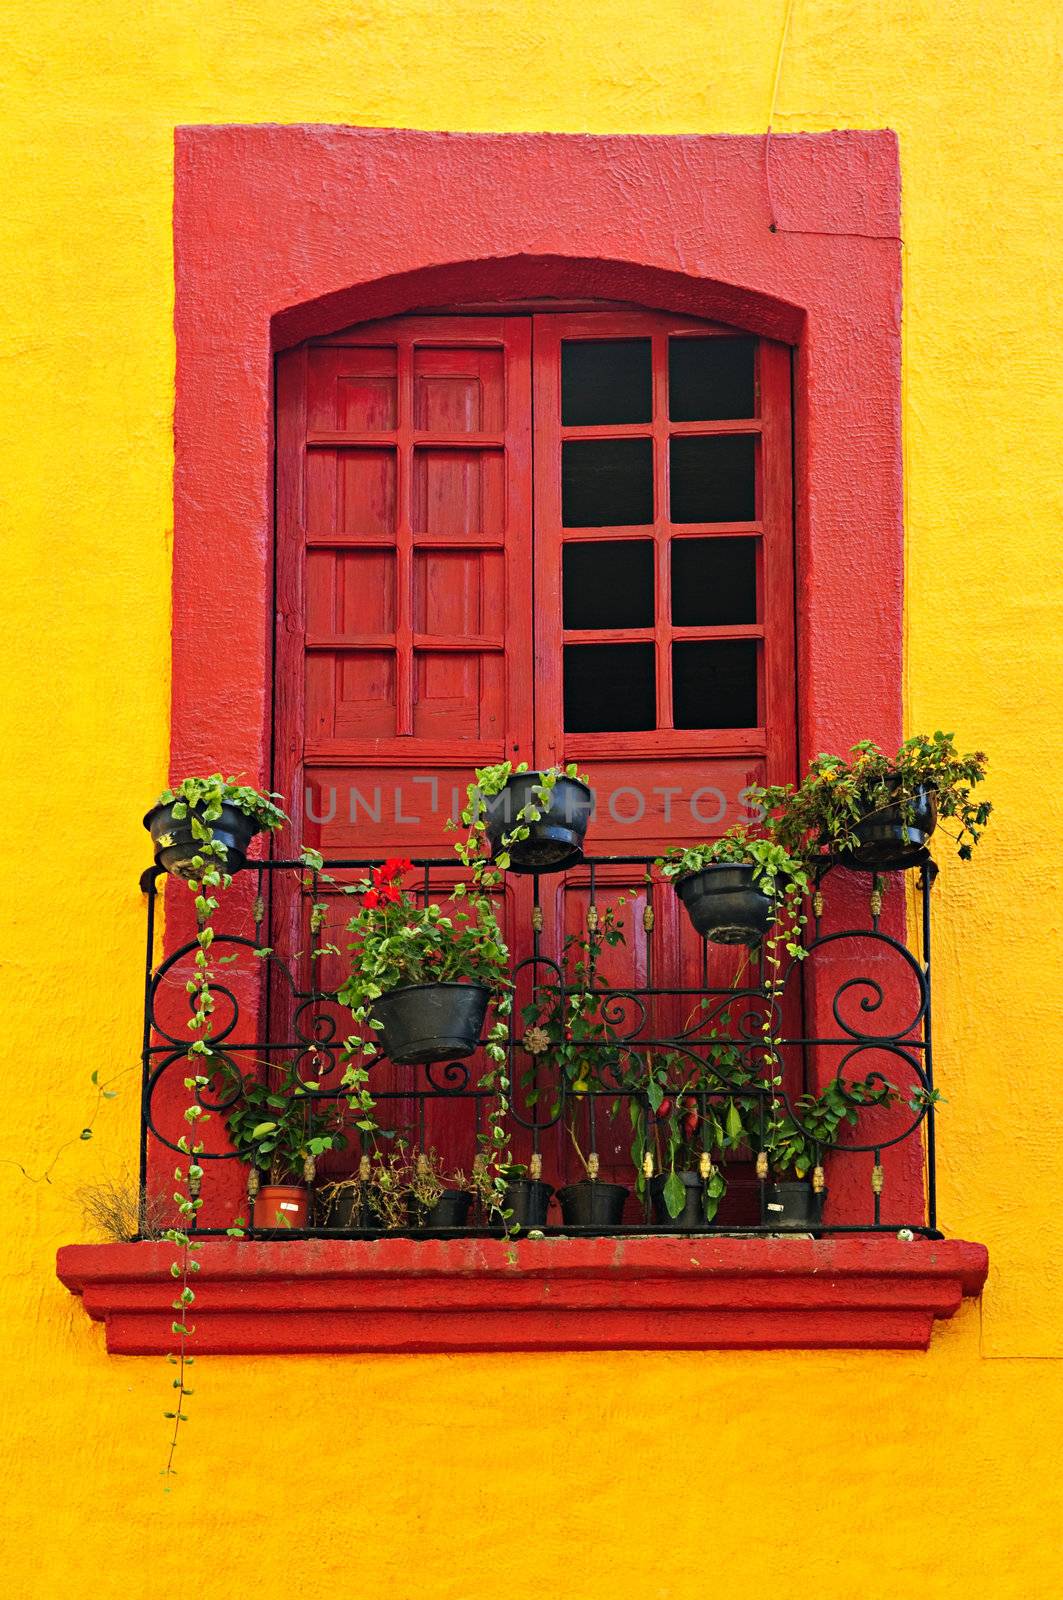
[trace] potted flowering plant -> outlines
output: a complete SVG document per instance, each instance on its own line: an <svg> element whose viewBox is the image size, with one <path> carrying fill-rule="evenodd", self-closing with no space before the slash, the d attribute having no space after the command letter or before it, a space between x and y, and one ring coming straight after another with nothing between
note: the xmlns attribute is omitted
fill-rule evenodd
<svg viewBox="0 0 1063 1600"><path fill-rule="evenodd" d="M750 791L750 799L778 813L777 834L790 851L808 856L829 854L873 870L902 870L925 860L927 844L941 818L956 824L954 836L961 859L969 859L993 808L989 802L972 798L972 789L986 778L987 758L983 752L960 754L951 735L938 731L931 736L919 734L905 741L894 756L889 756L869 739L852 746L847 759L827 754L817 755L797 790L789 786Z"/></svg>
<svg viewBox="0 0 1063 1600"><path fill-rule="evenodd" d="M304 1228L307 1223L310 1186L314 1181L316 1158L329 1150L343 1148L346 1140L339 1126L341 1110L331 1101L323 1112L314 1107L310 1088L300 1079L293 1063L279 1067L280 1081L274 1085L246 1075L238 1080L239 1097L226 1118L237 1156L254 1170L257 1187L254 1196L253 1223L256 1228ZM229 1072L239 1078L234 1067Z"/></svg>
<svg viewBox="0 0 1063 1600"><path fill-rule="evenodd" d="M664 877L671 879L696 931L715 943L756 945L763 940L783 913L796 923L798 908L810 885L804 863L772 836L756 836L743 826L736 826L714 842L674 848L654 863Z"/></svg>
<svg viewBox="0 0 1063 1600"><path fill-rule="evenodd" d="M638 1174L637 1191L643 1195L648 1190L657 1224L676 1230L698 1229L713 1221L727 1186L721 1168L712 1162L712 1151L724 1145L724 1127L711 1094L720 1088L711 1067L682 1052L649 1055L644 1076L631 1100L633 1129L632 1158ZM730 1117L732 1100L723 1116ZM727 1047L715 1047L717 1056Z"/></svg>
<svg viewBox="0 0 1063 1600"><path fill-rule="evenodd" d="M474 885L471 893L463 882L456 885L446 903L419 904L401 884L411 865L407 858L391 858L354 888L362 903L348 925L352 962L350 974L338 993L339 1001L350 1008L355 1021L380 1034L383 1051L397 1064L427 1063L470 1055L481 1037L489 999L506 988L508 955L489 896ZM373 1056L378 1047L372 1038L352 1041L352 1048Z"/></svg>
<svg viewBox="0 0 1063 1600"><path fill-rule="evenodd" d="M243 867L251 838L260 831L275 832L289 819L276 803L281 795L261 792L216 773L206 778L186 777L172 788L166 788L143 820L154 842L156 864L177 877L198 881L209 867L233 875Z"/></svg>
<svg viewBox="0 0 1063 1600"><path fill-rule="evenodd" d="M531 772L524 762L515 767L509 761L477 770L461 820L470 828L481 822L494 864L501 870L535 874L565 870L582 859L584 838L594 806L594 794L574 764Z"/></svg>

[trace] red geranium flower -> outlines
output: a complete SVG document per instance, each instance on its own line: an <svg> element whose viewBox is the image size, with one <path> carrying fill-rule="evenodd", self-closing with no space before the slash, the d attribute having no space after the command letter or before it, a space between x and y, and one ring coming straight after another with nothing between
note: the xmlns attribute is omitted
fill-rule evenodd
<svg viewBox="0 0 1063 1600"><path fill-rule="evenodd" d="M384 885L390 884L404 876L411 868L411 861L407 858L389 858L380 866L372 869L372 883L379 888Z"/></svg>
<svg viewBox="0 0 1063 1600"><path fill-rule="evenodd" d="M371 888L364 893L364 905L368 908L374 908L380 903L380 893L376 888Z"/></svg>

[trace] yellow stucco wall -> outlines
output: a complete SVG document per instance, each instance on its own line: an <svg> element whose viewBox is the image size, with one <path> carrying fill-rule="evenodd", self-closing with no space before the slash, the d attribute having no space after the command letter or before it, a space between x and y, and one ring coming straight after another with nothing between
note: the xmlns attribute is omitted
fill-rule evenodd
<svg viewBox="0 0 1063 1600"><path fill-rule="evenodd" d="M941 1211L950 1233L988 1242L994 1264L987 1296L937 1333L930 1353L202 1361L178 1490L160 1490L168 1371L159 1360L107 1358L102 1336L52 1276L55 1245L83 1235L74 1190L132 1160L136 1114L132 1074L100 1116L94 1140L67 1148L46 1183L6 1165L0 1476L7 1591L16 1600L89 1592L105 1600L329 1591L443 1599L809 1594L827 1600L878 1594L1032 1596L1063 1594L1049 1542L1060 1508L1059 977L1048 942L1057 929L1058 622L1050 603L1059 498L1058 205L1052 195L1058 11L1035 0L796 0L779 86L778 130L889 126L900 134L907 254L908 726L944 726L992 753L996 824L971 868L947 864L940 883L937 950L938 1072L943 1089ZM167 742L172 373L171 137L178 122L324 121L493 130L759 132L766 122L786 0L521 0L282 0L56 3L4 8L0 76L7 173L0 280L4 641L0 678L2 1081L0 1158L39 1177L61 1140L91 1114L90 1071L125 1066L137 1049L144 808L164 778Z"/></svg>

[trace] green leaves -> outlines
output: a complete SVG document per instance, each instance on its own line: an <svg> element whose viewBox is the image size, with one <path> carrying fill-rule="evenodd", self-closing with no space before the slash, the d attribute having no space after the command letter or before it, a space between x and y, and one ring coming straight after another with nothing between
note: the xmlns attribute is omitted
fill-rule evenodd
<svg viewBox="0 0 1063 1600"><path fill-rule="evenodd" d="M686 1201L686 1187L679 1175L673 1170L667 1174L663 1188L663 1195L664 1203L670 1217L674 1219L683 1211Z"/></svg>

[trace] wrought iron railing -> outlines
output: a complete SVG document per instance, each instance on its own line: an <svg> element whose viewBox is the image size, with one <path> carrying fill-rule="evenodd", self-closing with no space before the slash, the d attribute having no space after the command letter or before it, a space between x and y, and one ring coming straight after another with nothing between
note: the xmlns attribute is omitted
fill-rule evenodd
<svg viewBox="0 0 1063 1600"><path fill-rule="evenodd" d="M539 1226L546 1233L625 1234L692 1229L669 1216L658 1192L668 1171L668 1129L683 1121L683 1154L702 1186L721 1173L727 1188L710 1222L702 1209L692 1232L769 1235L796 1226L778 1216L768 1144L782 1118L806 1135L806 1181L830 1198L804 1227L818 1234L909 1230L938 1238L930 974L932 865L880 877L824 863L808 901L803 961L786 956L774 986L761 958L739 948L710 946L692 933L670 883L654 877L648 857L616 856L587 861L563 877L509 880L505 916L515 958L506 1075L511 1085L504 1125L513 1166L559 1190L585 1178L630 1190L619 1221L566 1224L553 1203ZM246 1076L264 1078L294 1063L315 1113L332 1106L346 1144L319 1161L308 1232L330 1236L498 1234L514 1226L477 1197L462 1228L428 1226L416 1207L384 1221L368 1201L375 1169L399 1148L474 1177L499 1085L486 1056L401 1067L380 1056L369 1070L380 1133L359 1131L342 1081L351 1019L334 998L344 965L350 890L375 861L328 860L320 873L292 860L250 861L214 916L211 1081L196 1097L203 1109L199 1232L222 1233L238 1215L255 1235L244 1167L231 1148L226 1124ZM141 1197L168 1194L186 1123L191 974L197 946L188 895L175 883L168 898L167 953L159 954L159 875L144 873L147 915L140 1161ZM604 954L597 976L575 980L561 950L563 931L593 941L623 895L624 942ZM832 1085L856 1118L828 1137L805 1113L803 1097ZM438 899L454 881L455 863L448 858L414 861L419 895ZM575 995L600 1025L589 1039L565 1040L562 1025ZM346 1191L362 1197L331 1219L320 1197Z"/></svg>

